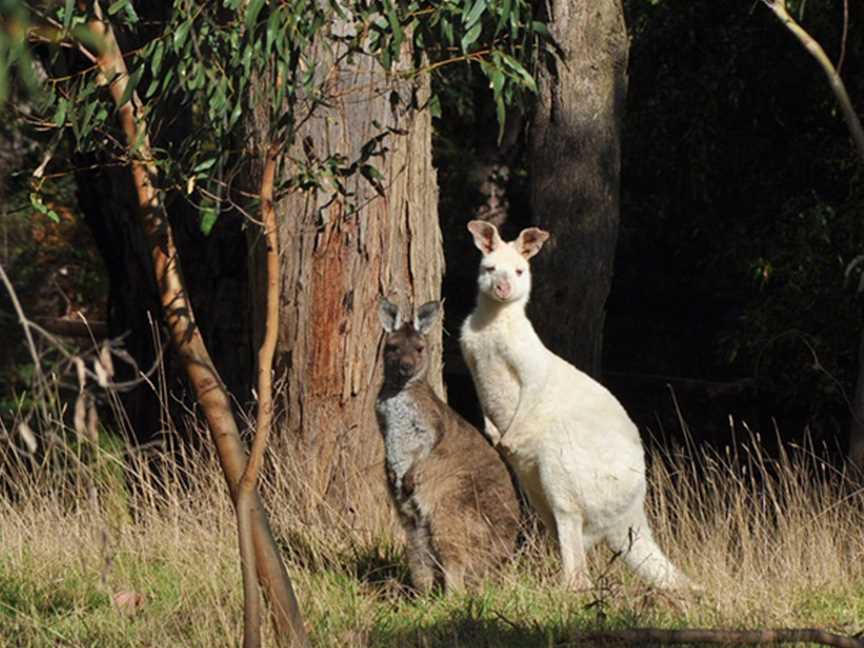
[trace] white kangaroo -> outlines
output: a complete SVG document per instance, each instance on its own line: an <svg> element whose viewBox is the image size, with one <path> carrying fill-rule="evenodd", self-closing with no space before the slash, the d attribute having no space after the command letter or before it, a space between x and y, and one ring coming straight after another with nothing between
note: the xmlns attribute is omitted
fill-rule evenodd
<svg viewBox="0 0 864 648"><path fill-rule="evenodd" d="M689 580L671 564L654 540L644 509L646 486L644 453L638 430L616 398L601 385L544 347L525 312L531 289L531 275L528 260L540 251L549 234L537 228L524 229L515 241L504 242L493 224L474 220L467 226L483 256L479 273L477 306L461 327L461 350L474 380L486 420L486 433L511 464L528 498L549 530L558 536L564 586L578 589L590 587L585 553L598 539L605 539L636 573L654 586L667 589L688 588Z"/></svg>

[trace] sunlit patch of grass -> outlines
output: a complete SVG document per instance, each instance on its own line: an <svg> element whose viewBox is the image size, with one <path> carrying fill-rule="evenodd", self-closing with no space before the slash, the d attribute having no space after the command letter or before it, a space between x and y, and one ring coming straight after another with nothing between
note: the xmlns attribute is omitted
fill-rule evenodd
<svg viewBox="0 0 864 648"><path fill-rule="evenodd" d="M594 589L581 592L563 591L558 583L560 569L554 545L543 532L531 531L517 554L483 582L461 593L417 596L411 592L399 528L388 505L381 507L382 485L367 480L354 489L356 515L347 520L303 487L303 478L281 462L271 465L263 491L314 645L347 648L355 646L543 646L568 644L578 631L653 626L663 628L706 627L741 628L815 626L849 634L860 632L864 609L864 512L856 486L841 473L826 470L806 451L774 461L753 450L742 458L693 453L652 460L649 511L660 543L682 569L706 590L702 596L668 596L647 589L604 547L589 555ZM95 454L78 480L33 474L19 482L15 497L0 503L0 646L236 646L242 631L242 595L234 514L216 461L203 457L191 472L162 470L160 483L143 464L130 467L126 480L100 466L121 464ZM131 611L115 604L114 596L124 591L142 595L142 604ZM107 444L98 453L124 453L122 446ZM116 501L125 501L130 515L116 515ZM135 465L134 454L122 460ZM134 476L136 488L124 485Z"/></svg>

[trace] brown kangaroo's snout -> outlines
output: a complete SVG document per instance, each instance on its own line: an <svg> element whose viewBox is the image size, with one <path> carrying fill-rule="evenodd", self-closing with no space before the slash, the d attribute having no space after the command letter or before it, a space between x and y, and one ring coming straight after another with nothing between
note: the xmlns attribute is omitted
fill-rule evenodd
<svg viewBox="0 0 864 648"><path fill-rule="evenodd" d="M426 350L426 335L440 315L441 302L436 301L428 302L419 308L413 321L403 320L397 306L383 297L379 301L379 316L386 335L384 352L385 380L389 384L402 386L406 383L424 379L429 365Z"/></svg>
<svg viewBox="0 0 864 648"><path fill-rule="evenodd" d="M411 323L405 323L400 329L393 333L387 335L385 342L385 378L389 381L406 381L416 377L421 377L425 374L428 363L425 351L426 341L424 336L416 332Z"/></svg>

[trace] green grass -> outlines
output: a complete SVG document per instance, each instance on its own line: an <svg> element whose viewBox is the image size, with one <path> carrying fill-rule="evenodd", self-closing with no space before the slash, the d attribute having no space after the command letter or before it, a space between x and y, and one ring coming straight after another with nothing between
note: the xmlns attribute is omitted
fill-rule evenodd
<svg viewBox="0 0 864 648"><path fill-rule="evenodd" d="M573 642L574 633L591 629L715 627L730 628L819 627L850 635L864 630L864 517L860 494L842 473L832 472L804 452L774 463L756 454L740 459L703 456L676 463L652 462L650 511L659 540L677 564L707 590L703 596L669 597L646 590L603 547L590 554L595 590L577 593L561 590L554 547L541 535L533 534L513 560L472 590L452 595L411 596L401 545L401 533L383 496L383 484L367 482L368 493L354 492L367 513L347 521L319 502L283 464L271 463L264 494L314 645L347 648L355 646L562 646ZM103 455L80 480L47 481L48 475L21 482L12 497L0 499L0 646L237 646L242 634L242 593L233 513L217 465L205 460L179 482L158 489L142 467L135 468L144 485L130 495ZM143 594L143 606L131 612L119 609L112 599L119 591ZM116 514L116 501L127 502L131 515ZM107 444L99 453L118 452L118 447Z"/></svg>

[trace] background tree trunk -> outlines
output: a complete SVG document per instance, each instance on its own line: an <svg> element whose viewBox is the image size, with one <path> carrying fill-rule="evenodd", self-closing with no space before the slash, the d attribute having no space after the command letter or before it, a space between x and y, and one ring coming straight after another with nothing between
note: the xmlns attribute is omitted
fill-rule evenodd
<svg viewBox="0 0 864 648"><path fill-rule="evenodd" d="M248 311L244 217L232 208L223 210L208 236L201 231L199 213L191 201L199 201L198 195L185 196L170 188L165 195L165 206L178 249L184 260L184 277L202 335L228 391L242 406L250 401L254 372L249 320L236 314ZM74 153L76 193L81 212L96 241L109 278L108 325L110 337L124 336L124 348L144 372L155 362L154 327L161 328L161 308L148 247L134 217L137 199L127 168L114 165L109 155L94 153ZM164 353L161 377L166 380L164 386L176 399L157 394L145 383L121 395L128 421L138 442L153 441L166 427L165 415L171 415L181 431L187 431L178 418L185 412L177 397L191 407L195 398L188 392L184 372L172 353ZM170 150L180 147L193 128L188 106L156 104L150 120L163 126L154 130L152 141L156 148ZM121 26L116 35L123 51L135 50L154 35L144 31L130 33ZM170 6L156 3L140 7L142 17L157 24L169 18ZM133 368L118 362L118 381L137 378ZM63 63L73 69L89 64L72 55Z"/></svg>
<svg viewBox="0 0 864 648"><path fill-rule="evenodd" d="M552 233L551 244L535 259L534 284L531 309L541 338L554 351L597 378L600 372L606 300L610 289L619 219L620 140L627 85L628 42L621 0L576 1L551 0L547 4L550 31L560 51L560 57L549 57L538 73L539 92L530 135L531 199L535 222Z"/></svg>
<svg viewBox="0 0 864 648"><path fill-rule="evenodd" d="M283 178L296 175L299 164L314 165L337 154L350 164L360 158L362 149L387 128L388 132L368 160L383 176L380 193L359 173L340 178L319 177L318 188L294 192L276 202L282 263L282 295L277 363L284 376L282 431L293 443L302 470L318 493L326 493L328 500L350 507L353 479L380 480L383 489L383 446L373 409L381 379L378 355L382 333L377 314L377 299L382 293L404 308L439 298L444 261L437 212L438 191L431 155L431 116L422 109L430 94L428 74L409 81L387 75L372 57L355 55L352 61L339 60L342 46L332 41L316 50L317 71L329 77L327 105L318 105L302 125L283 165ZM428 375L441 395L441 326L430 335L434 362ZM261 114L253 116L258 147L266 125ZM255 281L255 312L260 314L263 301L262 282ZM260 242L253 246L253 263L260 269L262 258ZM406 43L401 59L407 67L412 58ZM344 181L347 194L337 191L334 180ZM298 107L298 115L309 109Z"/></svg>
<svg viewBox="0 0 864 648"><path fill-rule="evenodd" d="M184 263L184 273L193 306L199 317L200 330L230 393L242 404L251 398L252 354L247 320L235 314L247 310L246 251L242 217L235 212L222 213L208 237L200 231L198 213L182 198L168 194L166 207ZM95 165L94 155L79 156L76 175L79 206L100 250L110 281L108 312L109 333L112 337L124 335L124 346L142 371L149 370L156 357L153 328L161 329L161 308L153 276L152 264L139 226L133 220L135 196L126 168ZM173 399L161 398L145 383L121 396L137 440L145 442L155 439L166 424L164 407L176 403ZM185 389L185 376L172 353L163 355L166 388L179 397ZM136 377L131 367L118 362L119 380L130 380ZM183 412L178 405L172 415ZM161 343L168 345L167 337Z"/></svg>

